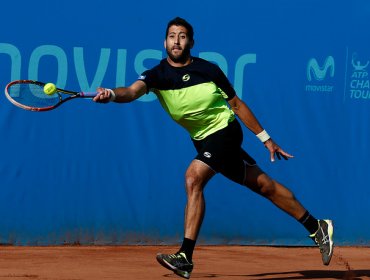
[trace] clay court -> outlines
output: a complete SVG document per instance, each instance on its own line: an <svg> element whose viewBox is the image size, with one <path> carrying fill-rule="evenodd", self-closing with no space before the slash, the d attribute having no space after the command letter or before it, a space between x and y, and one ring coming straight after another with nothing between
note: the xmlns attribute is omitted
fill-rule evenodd
<svg viewBox="0 0 370 280"><path fill-rule="evenodd" d="M161 267L154 258L157 252L171 253L177 248L169 246L90 246L22 247L5 246L0 248L0 280L18 279L65 280L85 280L152 279L184 279ZM330 266L322 266L321 257L317 248L309 247L276 247L254 246L198 246L194 256L195 267L191 279L229 279L233 280L246 279L260 280L267 279L370 279L370 248L364 247L336 247Z"/></svg>

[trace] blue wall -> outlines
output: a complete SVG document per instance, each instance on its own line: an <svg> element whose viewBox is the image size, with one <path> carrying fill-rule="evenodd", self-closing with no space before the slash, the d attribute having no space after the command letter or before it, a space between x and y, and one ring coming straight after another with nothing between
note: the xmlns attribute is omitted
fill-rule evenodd
<svg viewBox="0 0 370 280"><path fill-rule="evenodd" d="M370 148L369 115L370 101L369 77L370 67L357 67L357 62L364 66L370 59L370 1L303 0L229 1L216 5L213 1L154 1L126 2L91 0L87 6L84 1L4 1L1 8L12 12L2 13L0 33L0 86L4 87L12 79L33 79L56 83L59 88L94 90L99 85L110 87L130 84L144 70L154 65L164 56L163 41L167 21L178 15L187 18L194 26L196 44L192 54L213 61L221 66L243 99L251 106L265 128L282 147L296 157L292 160L270 164L268 152L246 128L244 146L270 175L288 186L311 212L318 217L335 219L337 244L368 245L370 240L369 166ZM166 115L155 98L151 94L131 104L98 104L85 100L74 100L54 111L43 113L27 112L13 106L1 94L0 102L0 243L23 245L76 243L85 244L171 244L182 239L185 198L183 174L195 154L189 136ZM311 244L303 227L262 198L218 175L209 184L206 190L207 211L199 242L223 244Z"/></svg>

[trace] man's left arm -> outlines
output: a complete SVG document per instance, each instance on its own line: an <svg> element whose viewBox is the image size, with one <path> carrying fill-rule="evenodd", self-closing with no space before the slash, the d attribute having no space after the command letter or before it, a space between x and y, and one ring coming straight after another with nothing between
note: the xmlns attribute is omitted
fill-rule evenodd
<svg viewBox="0 0 370 280"><path fill-rule="evenodd" d="M236 95L232 99L228 100L229 104L230 104L231 108L234 112L248 129L256 135L270 152L270 158L272 162L275 160L275 154L279 160L282 156L285 159L292 158L293 156L287 153L280 148L272 139L263 128L249 107Z"/></svg>

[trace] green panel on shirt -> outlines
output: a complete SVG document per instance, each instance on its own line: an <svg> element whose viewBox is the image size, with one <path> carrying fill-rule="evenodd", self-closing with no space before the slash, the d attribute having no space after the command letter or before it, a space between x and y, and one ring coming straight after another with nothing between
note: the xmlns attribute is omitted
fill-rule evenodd
<svg viewBox="0 0 370 280"><path fill-rule="evenodd" d="M198 140L203 139L207 136L227 126L229 122L235 118L234 113L229 107L224 97L225 93L212 82L207 82L180 89L164 90L155 90L160 102L166 111L170 114L173 119L187 130L192 138Z"/></svg>

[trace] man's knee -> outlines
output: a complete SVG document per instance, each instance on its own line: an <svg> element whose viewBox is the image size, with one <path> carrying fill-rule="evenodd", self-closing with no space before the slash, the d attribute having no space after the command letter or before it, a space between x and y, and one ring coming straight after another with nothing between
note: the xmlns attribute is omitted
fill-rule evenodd
<svg viewBox="0 0 370 280"><path fill-rule="evenodd" d="M262 182L259 182L260 187L259 190L260 194L267 198L272 198L276 193L276 183L271 179L267 176L260 181Z"/></svg>
<svg viewBox="0 0 370 280"><path fill-rule="evenodd" d="M202 180L201 176L193 172L187 172L185 176L185 185L187 193L190 194L197 192L199 192L198 193L203 191Z"/></svg>
<svg viewBox="0 0 370 280"><path fill-rule="evenodd" d="M191 164L187 170L185 174L185 184L188 195L194 193L202 193L204 188L206 184L212 177L215 173L209 166L202 162L197 160L194 160Z"/></svg>

